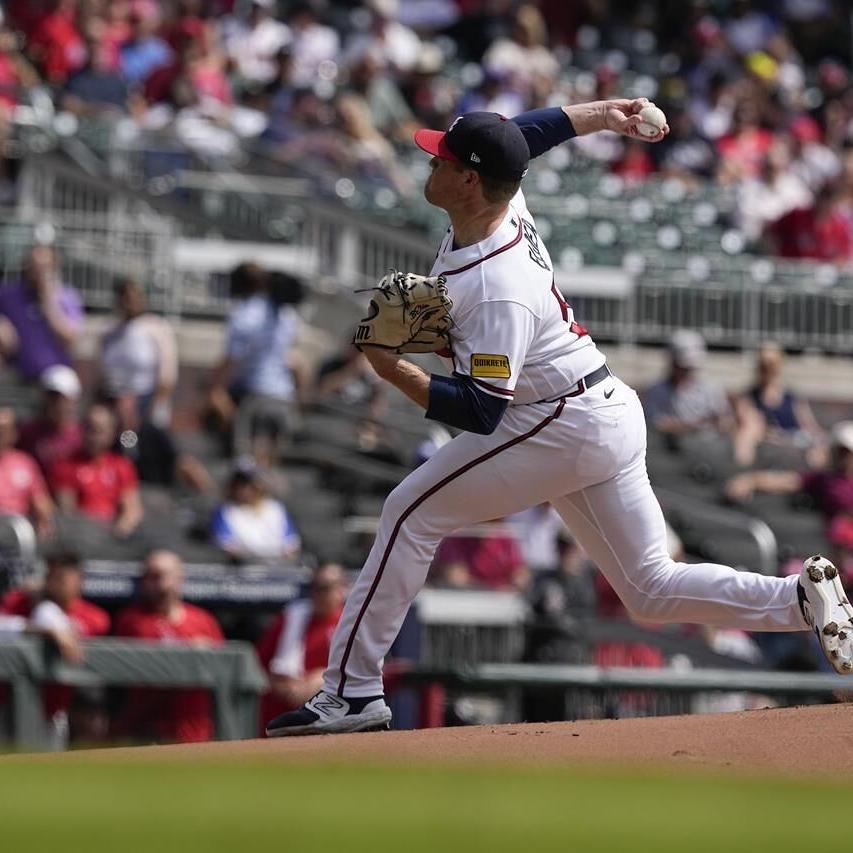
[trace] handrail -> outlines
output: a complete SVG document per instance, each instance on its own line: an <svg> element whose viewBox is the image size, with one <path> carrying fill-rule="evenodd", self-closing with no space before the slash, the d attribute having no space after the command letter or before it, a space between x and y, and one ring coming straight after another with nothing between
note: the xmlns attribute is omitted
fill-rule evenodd
<svg viewBox="0 0 853 853"><path fill-rule="evenodd" d="M15 537L18 547L18 556L23 562L32 563L35 559L37 552L37 538L32 525L26 517L13 514L0 514L0 523L5 522Z"/></svg>
<svg viewBox="0 0 853 853"><path fill-rule="evenodd" d="M215 648L176 646L137 640L99 638L83 642L84 662L79 667L62 662L47 641L33 636L19 636L11 638L0 638L0 682L10 684L13 738L18 745L46 749L51 740L43 713L40 687L45 683L90 687L105 686L151 686L179 689L196 687L210 689L213 693L217 736L221 739L235 739L255 736L257 729L258 698L267 688L267 680L251 644L231 641Z"/></svg>
<svg viewBox="0 0 853 853"><path fill-rule="evenodd" d="M739 512L666 489L655 487L655 494L665 503L717 524L723 529L727 528L736 530L748 536L754 542L759 555L761 574L776 575L778 571L778 547L776 537L771 528L762 520L754 517L746 516Z"/></svg>
<svg viewBox="0 0 853 853"><path fill-rule="evenodd" d="M632 689L693 693L712 691L753 692L779 696L832 695L840 691L849 692L849 682L842 676L820 673L780 672L756 670L704 669L685 670L617 667L609 668L587 665L520 664L483 664L474 667L451 669L414 668L402 674L404 680L413 684L439 682L449 687L488 691L496 689L532 688L613 690Z"/></svg>

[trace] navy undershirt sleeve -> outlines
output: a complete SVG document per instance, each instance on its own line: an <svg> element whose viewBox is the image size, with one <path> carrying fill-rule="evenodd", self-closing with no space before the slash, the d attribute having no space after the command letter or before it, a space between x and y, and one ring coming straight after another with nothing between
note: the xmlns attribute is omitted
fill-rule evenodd
<svg viewBox="0 0 853 853"><path fill-rule="evenodd" d="M449 377L433 374L430 379L429 392L429 404L424 417L470 432L482 434L491 434L497 427L508 405L508 401L499 398L477 388L470 377L462 376Z"/></svg>
<svg viewBox="0 0 853 853"><path fill-rule="evenodd" d="M552 148L577 136L576 132L569 118L561 107L535 109L523 113L511 119L521 128L527 142L530 153L531 159L536 158Z"/></svg>

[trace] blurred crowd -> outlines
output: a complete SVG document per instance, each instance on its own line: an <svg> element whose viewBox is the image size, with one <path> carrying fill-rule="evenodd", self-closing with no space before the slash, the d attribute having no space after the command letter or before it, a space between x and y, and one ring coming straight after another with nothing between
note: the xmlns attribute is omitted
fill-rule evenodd
<svg viewBox="0 0 853 853"><path fill-rule="evenodd" d="M705 0L616 3L605 1L524 3L511 0L373 0L363 3L320 0L4 0L0 42L0 135L27 91L41 82L58 108L82 122L122 123L121 139L170 137L193 149L224 155L248 148L310 171L333 170L389 187L404 197L418 192L406 168L411 132L417 126L445 127L459 112L484 108L512 115L529 108L625 95L648 96L666 110L673 133L656 147L600 134L577 142L577 150L632 182L663 174L692 183L711 180L731 189L737 200L737 224L752 246L787 257L847 261L853 257L853 111L849 11L844 0Z"/></svg>
<svg viewBox="0 0 853 853"><path fill-rule="evenodd" d="M8 136L16 111L39 86L81 124L97 122L222 155L246 147L303 169L355 175L403 195L418 192L405 165L411 131L418 126L445 127L458 112L485 108L510 115L538 106L634 94L650 97L666 110L673 132L663 144L649 147L601 134L575 143L582 154L631 182L661 175L692 183L714 181L735 193L740 227L752 245L791 258L853 261L853 92L847 3L828 0L763 2L519 3L508 0L371 0L367 3L188 0L5 0L0 38L0 138ZM314 364L303 357L300 281L247 262L234 269L222 351L197 400L183 398L175 329L148 307L145 287L130 279L116 281L114 314L97 343L92 366L74 360L86 319L79 293L62 276L62 260L52 245L37 244L28 253L20 275L0 285L0 366L40 391L39 411L32 418L12 405L0 404L0 513L28 518L48 560L43 579L18 581L0 604L0 631L44 633L68 662L80 661L80 639L108 634L207 646L222 643L225 633L214 616L183 600L181 546L163 538L177 529L177 494L195 499L195 534L213 547L222 562L273 566L316 565L307 594L286 607L257 637L258 654L272 681L264 713L297 706L315 691L346 590L345 569L311 552L292 512L299 499L280 472L308 408L318 403L358 414L349 427L360 456L400 473L426 459L451 436L439 427L415 447L387 428L388 392L356 349L345 345ZM741 507L761 492L795 496L820 513L833 559L853 581L853 421L823 422L786 384L783 350L768 341L756 354L755 376L745 389L721 389L705 375L705 342L694 332L682 331L670 341L668 369L644 396L652 448L695 456L724 476L725 499ZM529 661L595 662L602 665L663 666L672 660L652 639L588 641L583 620L628 618L615 596L551 508L544 506L460 532L442 543L429 576L432 587L511 591L526 596L533 615L525 655ZM44 696L49 716L86 741L115 737L194 741L212 736L210 697L205 691L134 691L116 703L108 721L103 699L51 689ZM123 544L141 567L136 601L112 616L81 597L84 559ZM751 661L818 660L807 651L779 651L738 632L706 631L704 647ZM185 425L203 426L228 468L217 474L182 443L176 409ZM13 190L8 164L0 158L0 201ZM637 696L625 696L621 713L640 713ZM684 553L677 536L670 530L672 555ZM340 491L359 491L351 478Z"/></svg>
<svg viewBox="0 0 853 853"><path fill-rule="evenodd" d="M128 278L116 281L114 315L104 326L92 366L74 360L85 313L76 290L62 279L61 260L52 245L33 245L20 277L0 286L0 342L4 371L41 390L36 415L23 419L14 406L0 406L0 513L28 518L48 560L44 579L23 576L0 603L0 631L28 631L48 635L66 660L79 661L81 639L110 633L161 642L220 643L224 634L215 617L181 599L183 573L177 508L180 495L200 496L197 530L226 564L318 565L306 596L290 604L261 634L262 619L250 633L273 683L265 710L297 705L315 690L346 588L344 570L307 549L291 511L306 495L290 491L282 464L300 458L305 439L301 422L317 403L337 413L358 455L401 472L423 462L452 436L437 424L419 444L389 425L387 392L359 351L348 345L309 365L301 347L303 286L297 279L244 262L230 276L232 303L225 327L221 354L194 397L177 393L181 373L174 330L167 319L148 310L144 288ZM697 332L682 329L671 338L665 372L644 394L653 460L661 453L696 458L723 484L728 501L741 505L760 492L799 496L823 518L831 555L848 581L853 581L853 421L822 425L808 403L786 384L784 351L769 341L756 352L754 378L741 389L722 390L706 373L706 344ZM592 640L585 634L591 619L627 620L628 614L552 508L546 505L455 533L439 546L428 581L434 588L509 591L527 598L532 620L525 654L528 660L659 667L672 663L655 639ZM60 690L44 699L51 716L81 739L140 737L164 740L208 738L212 732L209 696L202 690L171 694L137 690L107 716L104 704ZM143 558L135 605L113 616L81 598L83 564L127 544L126 560ZM704 648L771 664L816 665L805 635L797 639L798 648L762 647L742 632L708 631L700 638ZM191 430L205 429L227 467L218 472L182 448L176 422ZM352 496L361 489L355 474L337 486ZM670 529L672 556L684 559L684 546ZM623 713L643 711L636 696L627 696ZM554 713L534 699L529 715Z"/></svg>

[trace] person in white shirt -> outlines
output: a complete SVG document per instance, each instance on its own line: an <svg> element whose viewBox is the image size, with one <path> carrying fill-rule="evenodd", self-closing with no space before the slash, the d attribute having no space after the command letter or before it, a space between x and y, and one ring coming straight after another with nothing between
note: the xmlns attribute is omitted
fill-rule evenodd
<svg viewBox="0 0 853 853"><path fill-rule="evenodd" d="M301 541L293 521L282 503L268 496L259 473L252 465L242 465L235 469L228 484L226 501L215 512L212 523L212 533L215 543L235 559L242 561L287 562L298 556L301 546Z"/></svg>
<svg viewBox="0 0 853 853"><path fill-rule="evenodd" d="M266 84L272 81L276 72L276 58L280 50L292 42L291 30L283 23L272 17L276 4L275 0L252 0L247 20L232 19L225 28L226 34L226 50L233 61L240 77L247 84Z"/></svg>
<svg viewBox="0 0 853 853"><path fill-rule="evenodd" d="M119 320L102 336L100 348L100 391L110 399L135 398L140 417L165 428L171 420L172 399L178 377L178 357L174 331L165 319L148 311L145 294L141 286L131 279L122 279L116 287L116 304Z"/></svg>
<svg viewBox="0 0 853 853"><path fill-rule="evenodd" d="M340 50L340 40L336 31L320 22L310 2L299 2L291 9L288 22L292 35L292 55L293 61L292 82L295 87L312 87L318 79L318 72L323 63L337 61Z"/></svg>
<svg viewBox="0 0 853 853"><path fill-rule="evenodd" d="M257 264L245 263L238 266L231 274L231 291L237 300L227 321L225 352L213 373L209 402L210 407L223 426L234 431L234 443L237 454L259 457L258 437L260 433L271 433L279 445L293 432L297 417L297 383L296 356L292 349L299 326L299 318L293 304L282 304L271 296L269 274Z"/></svg>

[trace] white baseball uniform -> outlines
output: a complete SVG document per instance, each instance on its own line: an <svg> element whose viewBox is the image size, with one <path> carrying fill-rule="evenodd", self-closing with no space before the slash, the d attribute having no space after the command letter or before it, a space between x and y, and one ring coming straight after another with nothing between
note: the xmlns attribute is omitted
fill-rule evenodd
<svg viewBox="0 0 853 853"><path fill-rule="evenodd" d="M452 228L442 242L431 273L445 275L453 303L450 366L456 374L470 377L485 392L511 401L495 432L486 435L464 432L445 445L390 493L384 505L374 546L350 595L333 640L323 689L348 698L382 694L381 666L411 603L425 581L435 550L443 538L462 526L508 515L549 500L634 616L647 620L704 623L761 631L808 630L798 604L797 577L772 578L719 565L676 563L668 557L665 521L650 485L645 465L646 425L638 394L614 376L599 380L606 360L554 285L551 261L519 191L495 233L479 243L454 250Z"/></svg>

